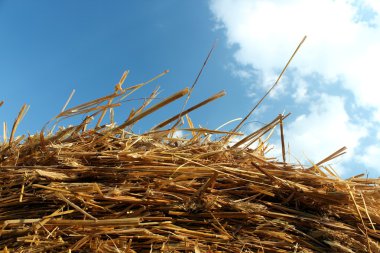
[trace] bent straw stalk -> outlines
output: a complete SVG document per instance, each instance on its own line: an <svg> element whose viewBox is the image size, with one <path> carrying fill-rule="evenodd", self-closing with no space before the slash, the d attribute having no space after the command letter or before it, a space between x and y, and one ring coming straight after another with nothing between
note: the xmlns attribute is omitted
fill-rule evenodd
<svg viewBox="0 0 380 253"><path fill-rule="evenodd" d="M235 132L194 127L188 114L225 94L219 93L182 112L187 118L188 126L165 130L158 129L176 120L179 114L140 135L124 129L188 94L189 90L184 89L154 105L144 104L123 123L119 126L112 124L86 129L88 113L103 120L103 112L120 105L120 99L128 88L119 88L116 93L63 111L55 120L74 116L81 112L84 119L79 125L66 128L61 127L45 136L44 132L26 137L15 137L16 129L26 111L26 107L22 108L16 120L8 144L6 136L0 148L0 251L5 252L249 252L380 252L380 206L377 200L380 196L380 179L365 178L361 175L345 180L338 178L325 163L343 154L346 148L340 149L308 169L285 161L266 157L262 137L284 121L287 115L280 115L271 122L233 145L225 145L225 137L242 134ZM191 137L173 135L173 131L188 131L192 133ZM220 138L209 138L210 134L223 136Z"/></svg>

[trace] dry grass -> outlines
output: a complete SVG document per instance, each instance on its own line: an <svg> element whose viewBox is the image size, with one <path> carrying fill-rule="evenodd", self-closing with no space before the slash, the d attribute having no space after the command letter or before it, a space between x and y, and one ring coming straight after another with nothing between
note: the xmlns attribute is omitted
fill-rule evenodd
<svg viewBox="0 0 380 253"><path fill-rule="evenodd" d="M63 119L77 115L87 115L80 124L50 132L46 127L39 135L14 137L15 129L28 108L23 106L13 126L10 138L1 144L0 159L0 249L4 252L380 252L379 241L380 216L378 200L380 196L379 179L369 179L358 177L342 180L336 176L331 168L322 165L345 152L343 148L315 165L307 169L266 157L267 143L260 140L276 126L281 125L286 116L280 115L267 125L230 146L226 145L226 140L240 133L194 127L188 117L188 128L180 124L175 128L161 129L192 111L224 95L219 93L159 124L150 131L139 135L130 131L132 125L155 111L188 94L189 90L185 89L151 106L157 90L119 126L113 124L101 125L105 114L147 83L123 89L122 84L126 77L126 72L112 94L69 109L65 109L51 122L54 126ZM187 133L187 137L175 137L175 132L181 129ZM88 127L92 120L97 123L93 129ZM221 135L221 138L210 138L211 135Z"/></svg>

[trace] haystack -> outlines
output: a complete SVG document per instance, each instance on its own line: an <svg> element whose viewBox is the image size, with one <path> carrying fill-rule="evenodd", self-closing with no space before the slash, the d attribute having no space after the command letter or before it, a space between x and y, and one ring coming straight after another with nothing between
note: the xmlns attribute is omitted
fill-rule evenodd
<svg viewBox="0 0 380 253"><path fill-rule="evenodd" d="M23 107L13 125L10 137L1 144L0 159L0 249L4 252L247 252L380 252L380 220L378 199L380 195L379 179L364 178L359 176L344 180L339 178L330 167L324 166L326 162L344 153L343 148L310 168L267 157L268 143L261 140L265 135L281 124L286 115L280 115L271 122L255 132L244 136L237 131L212 130L193 126L188 114L225 94L220 92L198 104L180 111L170 119L158 124L143 134L135 134L131 128L136 122L176 100L189 95L189 89L184 89L155 104L156 91L120 125L115 124L112 117L114 108L146 83L122 89L125 73L112 94L63 111L38 134L15 137L15 131L27 109ZM55 127L63 119L77 115L85 115L84 120L76 126ZM103 123L109 112L112 121ZM231 142L237 136L239 141Z"/></svg>

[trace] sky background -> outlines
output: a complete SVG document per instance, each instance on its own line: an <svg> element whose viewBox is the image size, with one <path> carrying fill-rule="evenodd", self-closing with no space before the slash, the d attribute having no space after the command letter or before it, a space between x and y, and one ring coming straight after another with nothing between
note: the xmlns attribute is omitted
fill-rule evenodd
<svg viewBox="0 0 380 253"><path fill-rule="evenodd" d="M343 146L348 146L348 154L330 163L345 178L365 171L371 177L380 177L380 107L378 70L380 55L380 0L346 1L336 0L304 1L300 0L280 1L218 0L210 1L198 0L176 1L172 0L156 1L102 1L0 0L0 99L6 102L0 109L1 120L11 125L24 102L31 106L17 133L34 133L40 130L46 122L59 113L72 90L77 90L69 106L73 106L112 93L115 85L125 70L131 70L124 87L143 82L168 69L170 73L137 92L134 98L146 98L157 85L162 91L158 98L164 98L181 89L191 86L213 43L217 40L217 46L189 101L189 105L195 104L221 90L225 90L228 95L189 115L195 124L210 128L215 128L232 119L245 116L273 83L288 59L304 35L308 37L278 86L271 95L252 116L242 130L248 134L283 112L292 113L285 123L285 137L292 154L303 162L311 161L317 162ZM146 118L134 131L140 132L177 113L184 102L180 101ZM131 100L117 110L117 121L122 122L137 102ZM278 154L278 133L271 139L275 149L273 155ZM223 129L231 129L232 124Z"/></svg>

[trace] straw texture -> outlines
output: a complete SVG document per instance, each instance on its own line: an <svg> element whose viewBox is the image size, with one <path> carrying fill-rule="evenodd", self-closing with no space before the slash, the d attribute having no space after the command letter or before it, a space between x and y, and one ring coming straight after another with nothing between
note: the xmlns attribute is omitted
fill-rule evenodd
<svg viewBox="0 0 380 253"><path fill-rule="evenodd" d="M280 115L267 125L255 132L240 138L238 142L226 144L224 137L240 136L240 133L194 127L187 113L200 107L225 94L219 93L158 124L144 134L136 134L131 131L133 124L188 94L189 90L185 89L151 106L157 95L156 91L119 126L113 123L101 125L104 115L118 106L137 89L149 82L123 89L121 85L127 77L125 73L112 94L69 109L65 109L50 123L55 126L63 119L77 115L85 115L84 120L80 124L52 131L46 126L40 134L15 137L15 131L28 107L23 107L13 126L9 141L1 143L0 160L0 248L3 252L237 252L380 252L379 179L367 179L360 176L344 180L336 176L332 168L322 165L345 152L342 148L316 165L307 168L285 162L285 151L282 162L265 156L269 145L260 139L283 121L287 116ZM188 127L180 124L175 128L161 129L181 116L188 118ZM96 127L90 128L90 122L95 119ZM177 135L180 130L186 134L182 138Z"/></svg>

